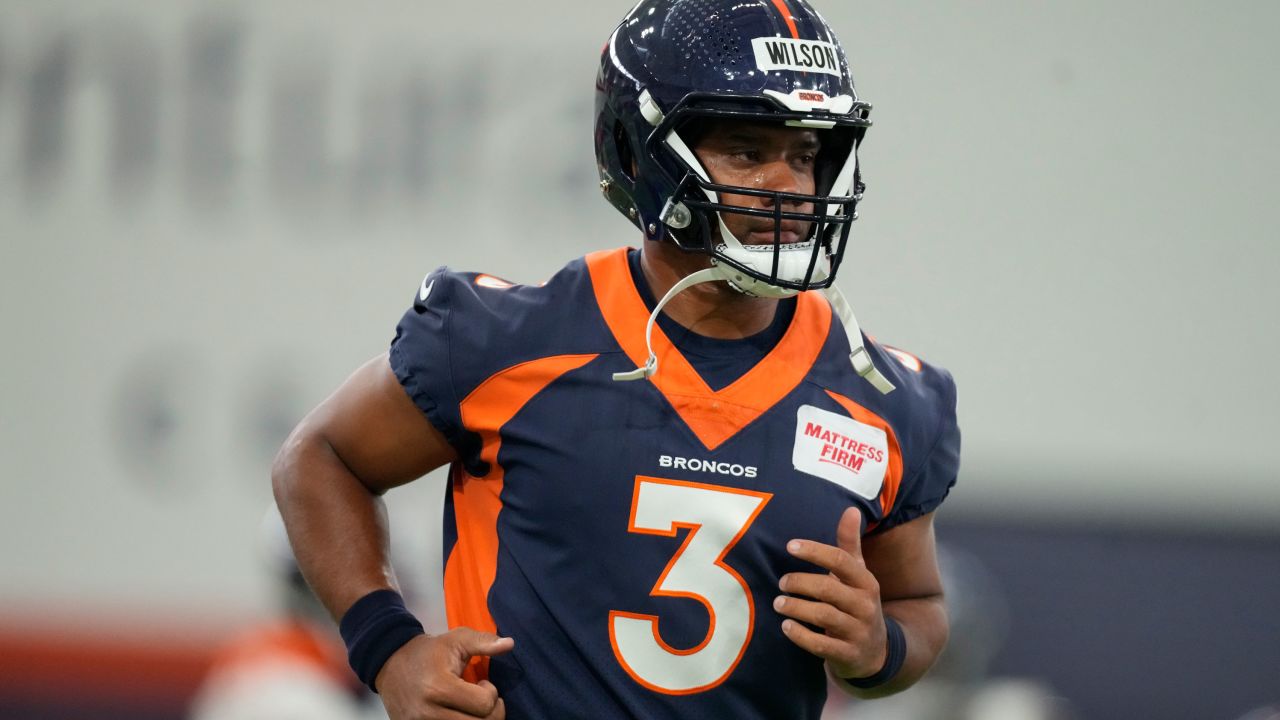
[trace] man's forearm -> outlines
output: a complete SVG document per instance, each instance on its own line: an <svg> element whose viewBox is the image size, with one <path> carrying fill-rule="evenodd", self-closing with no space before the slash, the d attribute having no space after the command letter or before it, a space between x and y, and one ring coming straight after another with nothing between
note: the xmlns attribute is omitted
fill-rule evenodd
<svg viewBox="0 0 1280 720"><path fill-rule="evenodd" d="M906 657L901 669L889 682L874 688L867 689L855 687L836 678L838 686L855 697L868 699L888 696L909 688L921 678L934 663L945 646L949 632L949 625L942 595L923 598L913 598L883 601L883 613L896 620L901 627L906 640Z"/></svg>
<svg viewBox="0 0 1280 720"><path fill-rule="evenodd" d="M388 552L388 529L384 502L357 478L323 439L307 431L304 422L287 441L277 457L272 470L273 492L282 516L299 566L310 587L336 620L359 598L374 590L397 587Z"/></svg>

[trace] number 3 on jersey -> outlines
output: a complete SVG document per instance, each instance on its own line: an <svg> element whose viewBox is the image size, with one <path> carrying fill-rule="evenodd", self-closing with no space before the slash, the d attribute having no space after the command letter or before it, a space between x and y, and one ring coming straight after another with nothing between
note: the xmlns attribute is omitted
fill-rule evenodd
<svg viewBox="0 0 1280 720"><path fill-rule="evenodd" d="M726 555L741 538L771 498L771 494L697 483L637 476L628 531L674 538L681 527L689 532L651 591L650 596L689 598L703 603L709 615L709 629L701 643L689 649L675 649L662 640L657 616L615 610L609 614L610 639L616 658L633 679L651 690L668 694L690 694L709 690L725 680L741 658L751 638L755 615L750 591L742 577L723 561Z"/></svg>

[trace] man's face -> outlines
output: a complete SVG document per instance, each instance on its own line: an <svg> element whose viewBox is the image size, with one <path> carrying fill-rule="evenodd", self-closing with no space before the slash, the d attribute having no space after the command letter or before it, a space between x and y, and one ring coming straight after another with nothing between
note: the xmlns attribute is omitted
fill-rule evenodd
<svg viewBox="0 0 1280 720"><path fill-rule="evenodd" d="M815 162L820 146L818 134L813 130L768 124L733 122L717 122L705 131L692 148L715 183L763 190L812 195L815 191ZM724 211L721 216L728 229L744 244L773 244L775 220L767 217L756 217ZM772 198L721 193L721 203L732 206L773 211L775 204ZM808 237L812 223L798 220L782 220L780 241L784 244L799 242ZM784 201L783 212L812 213L815 204Z"/></svg>

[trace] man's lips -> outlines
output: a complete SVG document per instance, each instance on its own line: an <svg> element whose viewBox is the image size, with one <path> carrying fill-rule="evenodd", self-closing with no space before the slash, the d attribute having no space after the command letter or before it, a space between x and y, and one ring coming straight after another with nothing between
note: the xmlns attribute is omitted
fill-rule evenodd
<svg viewBox="0 0 1280 720"><path fill-rule="evenodd" d="M749 230L747 239L753 244L772 244L775 238L774 223L754 227ZM782 222L778 239L781 244L788 244L799 242L801 238L801 232L800 222Z"/></svg>

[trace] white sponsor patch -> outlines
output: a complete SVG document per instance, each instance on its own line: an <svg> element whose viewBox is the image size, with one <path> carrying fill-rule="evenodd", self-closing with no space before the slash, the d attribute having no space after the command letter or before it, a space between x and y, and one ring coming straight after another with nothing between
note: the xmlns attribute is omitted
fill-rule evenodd
<svg viewBox="0 0 1280 720"><path fill-rule="evenodd" d="M763 71L784 70L823 73L841 77L842 72L838 58L837 48L834 44L815 40L803 40L775 37L753 38L752 43L757 67Z"/></svg>
<svg viewBox="0 0 1280 720"><path fill-rule="evenodd" d="M878 496L887 470L888 458L888 446L886 434L882 429L806 404L798 410L796 436L793 448L793 464L795 469L833 482L869 500Z"/></svg>

